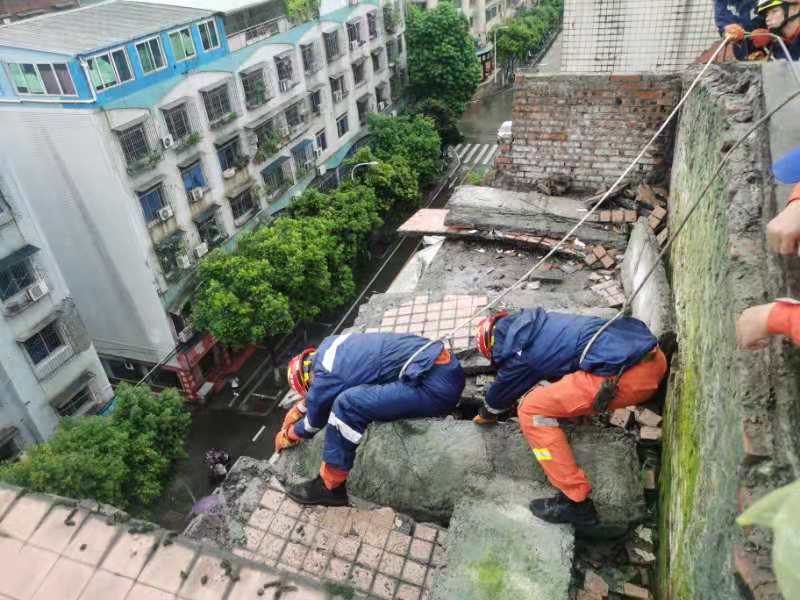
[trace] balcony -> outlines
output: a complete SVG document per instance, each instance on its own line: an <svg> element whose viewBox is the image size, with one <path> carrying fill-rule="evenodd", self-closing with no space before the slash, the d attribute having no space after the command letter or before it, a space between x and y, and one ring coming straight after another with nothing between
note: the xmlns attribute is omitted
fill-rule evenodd
<svg viewBox="0 0 800 600"><path fill-rule="evenodd" d="M163 153L158 150L153 150L139 159L128 164L127 167L127 171L129 175L134 176L155 169L163 158Z"/></svg>
<svg viewBox="0 0 800 600"><path fill-rule="evenodd" d="M252 178L248 169L247 169L246 163L236 168L227 178L223 174L224 180L224 189L226 195L234 194L238 190L252 183ZM249 157L245 160L249 161Z"/></svg>
<svg viewBox="0 0 800 600"><path fill-rule="evenodd" d="M209 128L212 130L220 130L228 125L232 123L238 118L238 113L232 111L212 121L209 121Z"/></svg>
<svg viewBox="0 0 800 600"><path fill-rule="evenodd" d="M45 379L53 374L57 370L67 362L75 355L75 351L69 343L65 343L54 351L42 361L35 365L33 369L36 378L40 380Z"/></svg>
<svg viewBox="0 0 800 600"><path fill-rule="evenodd" d="M194 132L181 139L176 141L173 147L174 151L178 154L181 154L195 147L202 139L202 135L198 132Z"/></svg>
<svg viewBox="0 0 800 600"><path fill-rule="evenodd" d="M228 36L228 45L231 52L234 52L247 46L251 45L278 34L280 31L279 23L281 19L279 18L263 22L243 30L233 33Z"/></svg>
<svg viewBox="0 0 800 600"><path fill-rule="evenodd" d="M2 309L4 314L9 317L18 315L50 293L50 289L44 277L37 273L33 283L2 303Z"/></svg>

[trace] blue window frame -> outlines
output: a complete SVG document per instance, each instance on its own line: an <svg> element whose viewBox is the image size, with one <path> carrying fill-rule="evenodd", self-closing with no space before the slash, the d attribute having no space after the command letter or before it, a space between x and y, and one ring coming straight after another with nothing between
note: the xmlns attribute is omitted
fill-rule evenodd
<svg viewBox="0 0 800 600"><path fill-rule="evenodd" d="M144 213L145 219L148 224L158 218L158 210L165 206L162 185L160 184L144 192L139 194L139 200Z"/></svg>
<svg viewBox="0 0 800 600"><path fill-rule="evenodd" d="M202 170L201 162L198 159L198 161L181 170L181 174L186 191L189 192L195 188L204 188L208 186Z"/></svg>
<svg viewBox="0 0 800 600"><path fill-rule="evenodd" d="M233 168L236 168L237 163L239 160L239 139L237 137L232 140L217 148L217 152L221 167L223 171Z"/></svg>

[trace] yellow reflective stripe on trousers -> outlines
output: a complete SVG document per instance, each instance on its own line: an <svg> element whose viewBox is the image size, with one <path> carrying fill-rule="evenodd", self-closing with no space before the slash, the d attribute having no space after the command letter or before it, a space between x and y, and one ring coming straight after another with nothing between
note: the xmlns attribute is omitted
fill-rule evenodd
<svg viewBox="0 0 800 600"><path fill-rule="evenodd" d="M533 452L538 461L552 460L552 456L548 448L532 448Z"/></svg>

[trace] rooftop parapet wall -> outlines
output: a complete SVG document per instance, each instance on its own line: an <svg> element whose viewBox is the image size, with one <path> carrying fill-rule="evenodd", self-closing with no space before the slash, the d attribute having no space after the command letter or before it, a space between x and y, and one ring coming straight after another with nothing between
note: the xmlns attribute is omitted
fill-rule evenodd
<svg viewBox="0 0 800 600"><path fill-rule="evenodd" d="M657 130L680 98L680 80L677 76L647 75L614 76L600 75L551 75L545 76L523 73L517 76L513 109L513 143L509 146L502 146L500 155L495 162L498 172L513 185L524 189L532 187L540 180L558 174L569 175L575 188L592 191L611 185ZM671 131L657 141L630 176L641 178L665 169L671 148Z"/></svg>
<svg viewBox="0 0 800 600"><path fill-rule="evenodd" d="M769 558L770 537L761 529L742 530L733 522L738 513L771 490L797 477L797 449L788 432L799 429L791 407L798 396L797 378L788 361L796 353L775 340L767 351L743 352L735 350L735 318L742 309L775 297L779 279L776 259L765 250L765 226L774 213L773 187L769 178L770 155L764 127L739 147L671 250L671 268L679 351L673 366L664 422L665 433L661 475L659 584L662 599L781 599L773 578ZM675 227L705 186L723 153L763 114L762 84L759 67L740 65L724 69L716 67L709 71L683 109L676 137L671 186L670 228ZM687 87L698 71L688 71L683 80Z"/></svg>

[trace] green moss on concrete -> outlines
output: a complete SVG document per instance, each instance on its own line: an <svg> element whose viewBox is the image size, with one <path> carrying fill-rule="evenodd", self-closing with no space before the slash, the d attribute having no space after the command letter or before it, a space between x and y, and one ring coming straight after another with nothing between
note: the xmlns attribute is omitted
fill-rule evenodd
<svg viewBox="0 0 800 600"><path fill-rule="evenodd" d="M490 555L479 562L472 562L467 565L467 575L472 579L477 598L489 600L502 597L502 593L505 587L506 569L494 555Z"/></svg>
<svg viewBox="0 0 800 600"><path fill-rule="evenodd" d="M735 350L734 313L729 275L731 270L728 227L729 197L722 184L726 180L725 173L712 188L671 250L670 262L680 354L665 407L660 501L659 596L662 600L737 598L729 562L735 503L735 472L741 456L741 417L736 379L731 373ZM670 223L672 227L685 215L713 173L728 126L716 100L702 87L684 110L678 136L672 178Z"/></svg>

